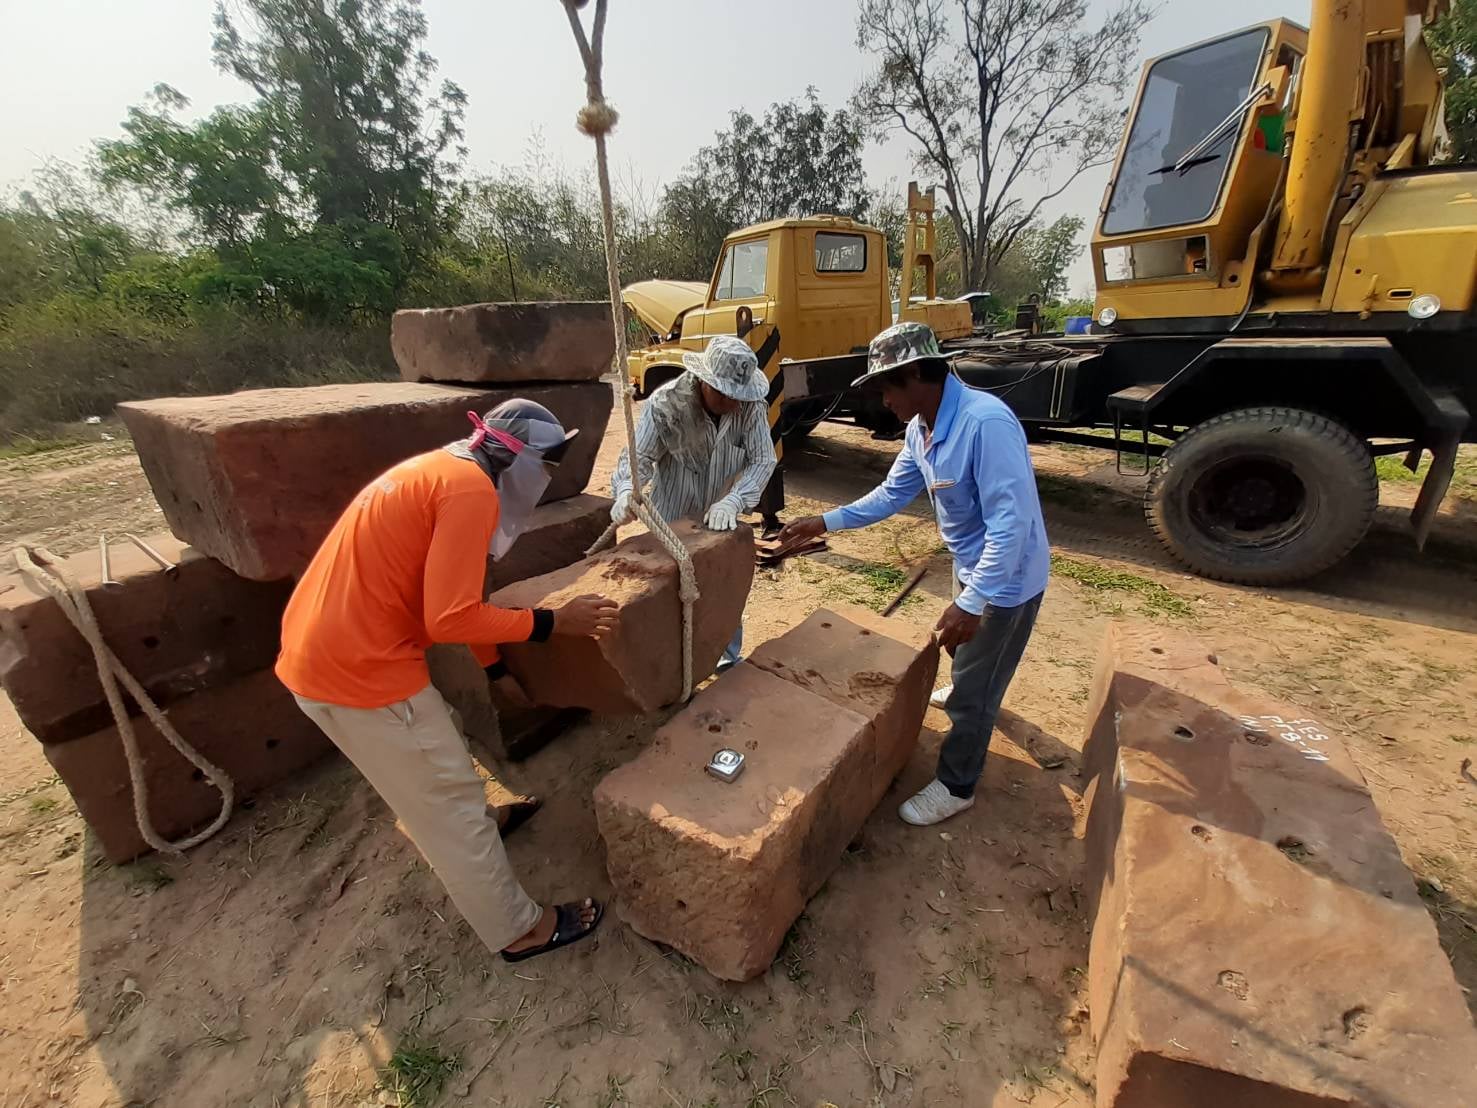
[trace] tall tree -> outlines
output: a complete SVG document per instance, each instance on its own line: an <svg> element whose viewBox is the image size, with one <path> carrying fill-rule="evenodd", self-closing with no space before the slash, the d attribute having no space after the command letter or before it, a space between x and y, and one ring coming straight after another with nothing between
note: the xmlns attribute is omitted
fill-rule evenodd
<svg viewBox="0 0 1477 1108"><path fill-rule="evenodd" d="M1083 248L1079 240L1084 224L1083 218L1076 215L1063 215L1047 226L1036 221L1023 230L995 267L988 288L998 304L1011 309L1034 294L1044 303L1054 303L1064 298L1068 291L1068 270Z"/></svg>
<svg viewBox="0 0 1477 1108"><path fill-rule="evenodd" d="M1451 160L1470 163L1477 162L1477 0L1453 0L1448 16L1429 30L1428 37L1438 65L1445 69L1446 91L1446 121L1451 141Z"/></svg>
<svg viewBox="0 0 1477 1108"><path fill-rule="evenodd" d="M867 184L861 158L865 137L859 120L848 110L827 111L812 86L800 99L771 103L760 120L743 109L732 112L728 129L717 132L712 143L699 149L685 171L664 193L663 212L669 226L693 245L691 264L702 264L696 276L707 277L724 237L734 228L774 218L803 216L820 212L865 218L874 197Z"/></svg>
<svg viewBox="0 0 1477 1108"><path fill-rule="evenodd" d="M101 213L87 177L69 163L50 158L34 175L31 187L19 193L19 209L13 216L13 228L29 242L31 254L56 287L81 289L100 294L108 274L123 267L137 247L132 235L123 225Z"/></svg>
<svg viewBox="0 0 1477 1108"><path fill-rule="evenodd" d="M1141 31L1154 12L1148 0L1120 0L1097 27L1089 25L1087 0L861 0L857 25L857 46L878 58L880 67L862 83L854 99L857 115L880 135L900 131L913 141L917 167L940 183L959 252L964 287L987 288L995 268L1045 206L1085 172L1110 161L1127 113L1127 93Z"/></svg>
<svg viewBox="0 0 1477 1108"><path fill-rule="evenodd" d="M429 91L437 61L422 48L428 27L418 0L234 0L230 10L223 0L216 9L213 49L217 65L247 83L259 96L260 107L280 127L280 159L322 225L357 220L385 225L399 233L410 255L428 250L442 231L453 157L460 157L465 95L453 82L443 82L435 96Z"/></svg>
<svg viewBox="0 0 1477 1108"><path fill-rule="evenodd" d="M285 219L294 204L292 186L278 161L283 139L264 105L223 107L194 123L179 122L175 114L189 106L189 99L168 85L158 85L144 105L131 107L122 126L127 138L97 143L102 181L109 185L134 185L150 198L193 220L200 235L209 245L227 249L239 247L256 233L264 219Z"/></svg>

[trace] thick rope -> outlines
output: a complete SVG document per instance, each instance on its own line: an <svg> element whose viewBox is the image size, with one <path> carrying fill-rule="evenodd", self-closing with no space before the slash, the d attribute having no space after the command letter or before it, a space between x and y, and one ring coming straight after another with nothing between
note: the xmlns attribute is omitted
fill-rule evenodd
<svg viewBox="0 0 1477 1108"><path fill-rule="evenodd" d="M15 561L22 574L56 602L93 651L97 673L123 745L131 783L135 819L143 841L156 851L181 853L208 840L222 828L233 812L234 784L230 777L191 747L177 732L167 717L106 644L85 591L64 572L59 558L42 548L19 548L15 551ZM156 832L148 814L148 791L135 732L118 687L119 680L162 736L184 757L195 766L222 795L221 811L211 825L187 838L170 843Z"/></svg>
<svg viewBox="0 0 1477 1108"><path fill-rule="evenodd" d="M591 36L587 39L577 11L588 0L562 0L586 71L587 103L579 110L576 126L594 140L605 248L608 288L615 342L612 382L623 413L629 457L633 476L632 500L635 513L672 556L678 565L682 613L683 664L683 702L692 697L692 643L693 605L700 595L691 556L673 531L646 502L643 490L635 480L637 457L634 415L621 296L618 250L614 225L613 201L605 139L618 120L618 112L604 100L602 83L603 39L607 0L596 0ZM614 523L590 550L595 552L614 538L616 528Z"/></svg>

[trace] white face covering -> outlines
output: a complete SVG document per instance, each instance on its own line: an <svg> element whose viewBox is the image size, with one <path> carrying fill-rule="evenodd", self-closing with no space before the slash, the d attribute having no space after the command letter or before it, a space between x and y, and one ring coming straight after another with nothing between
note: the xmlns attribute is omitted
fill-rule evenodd
<svg viewBox="0 0 1477 1108"><path fill-rule="evenodd" d="M551 481L552 476L541 452L531 447L524 447L509 466L498 475L495 481L500 501L499 521L489 545L489 555L496 560L501 559L526 528L535 509Z"/></svg>
<svg viewBox="0 0 1477 1108"><path fill-rule="evenodd" d="M499 496L499 519L487 550L493 559L502 559L528 525L552 478L551 470L564 453L575 432L567 435L548 410L533 402L517 399L505 402L489 412L486 420L469 411L467 415L476 430L472 437L448 444L446 448L452 454L475 462L493 482Z"/></svg>

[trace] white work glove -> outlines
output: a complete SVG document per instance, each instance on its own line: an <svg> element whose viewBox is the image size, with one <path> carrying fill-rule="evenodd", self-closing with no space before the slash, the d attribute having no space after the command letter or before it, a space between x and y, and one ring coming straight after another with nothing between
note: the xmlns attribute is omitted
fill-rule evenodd
<svg viewBox="0 0 1477 1108"><path fill-rule="evenodd" d="M709 508L705 517L705 522L708 528L717 531L730 531L735 529L737 524L737 510L730 500L721 500Z"/></svg>
<svg viewBox="0 0 1477 1108"><path fill-rule="evenodd" d="M636 516L633 505L631 492L623 492L615 498L611 511L612 522L617 526L622 526L635 520Z"/></svg>

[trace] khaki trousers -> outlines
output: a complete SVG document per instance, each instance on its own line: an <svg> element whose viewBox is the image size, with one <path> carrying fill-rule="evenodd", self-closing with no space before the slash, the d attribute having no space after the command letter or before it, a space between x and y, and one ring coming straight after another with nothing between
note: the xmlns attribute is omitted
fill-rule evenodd
<svg viewBox="0 0 1477 1108"><path fill-rule="evenodd" d="M530 930L540 918L540 908L523 890L509 863L496 823L487 813L483 782L473 766L467 743L436 688L428 686L410 699L379 709L358 709L296 697L299 707L356 766L387 803L445 887L455 905L489 949L499 951Z"/></svg>

